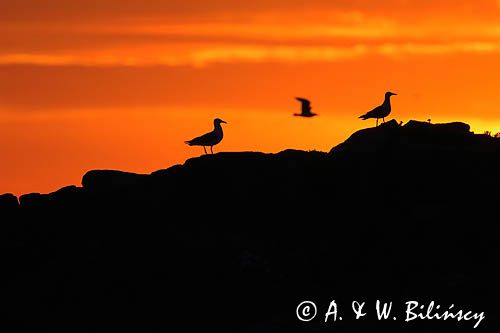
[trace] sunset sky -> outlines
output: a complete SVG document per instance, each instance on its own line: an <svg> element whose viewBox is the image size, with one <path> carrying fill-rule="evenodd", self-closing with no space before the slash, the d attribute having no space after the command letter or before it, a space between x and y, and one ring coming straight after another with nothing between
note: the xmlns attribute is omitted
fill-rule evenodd
<svg viewBox="0 0 500 333"><path fill-rule="evenodd" d="M90 169L113 169L147 173L179 163L204 152L201 147L189 147L182 142L211 130L213 118L219 117L227 121L224 140L214 151L253 151L276 152L289 148L327 151L358 129L374 125L374 121L363 121L356 118L381 103L386 90L394 91L392 118L401 121L430 119L434 122L461 121L469 123L475 132L500 132L500 0L386 0L322 0L316 1L282 0L17 0L0 2L0 193L50 192L69 184L80 185L82 175ZM294 96L311 98L313 110L321 115L311 119L300 119L291 115L300 108Z"/></svg>

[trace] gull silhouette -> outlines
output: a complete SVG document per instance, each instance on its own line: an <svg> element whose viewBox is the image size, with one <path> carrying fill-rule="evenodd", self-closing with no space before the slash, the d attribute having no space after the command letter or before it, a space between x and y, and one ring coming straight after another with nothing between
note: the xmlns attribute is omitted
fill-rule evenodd
<svg viewBox="0 0 500 333"><path fill-rule="evenodd" d="M311 102L307 99L299 97L296 97L296 101L297 99L300 103L301 101L301 113L294 113L294 116L307 117L312 117L318 115L316 114L311 112Z"/></svg>
<svg viewBox="0 0 500 333"><path fill-rule="evenodd" d="M212 146L219 144L223 138L223 132L222 128L221 123L228 123L218 118L214 119L214 130L201 136L195 138L191 140L184 142L190 146L203 146L206 155L207 152L205 147L209 146L212 154L213 154Z"/></svg>
<svg viewBox="0 0 500 333"><path fill-rule="evenodd" d="M391 112L391 108L390 97L393 95L397 95L396 93L388 92L385 93L385 98L383 103L372 110L361 116L359 118L364 120L372 118L376 118L376 126L378 126L378 122L381 117L385 123L385 117L387 117Z"/></svg>

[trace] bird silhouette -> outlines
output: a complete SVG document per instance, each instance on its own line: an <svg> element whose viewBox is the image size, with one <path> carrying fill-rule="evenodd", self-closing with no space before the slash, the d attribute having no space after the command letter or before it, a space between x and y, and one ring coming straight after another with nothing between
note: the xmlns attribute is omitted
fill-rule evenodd
<svg viewBox="0 0 500 333"><path fill-rule="evenodd" d="M301 104L301 113L294 113L294 116L307 117L312 117L318 115L316 114L311 112L311 102L307 99L299 97L296 97L296 101L297 99Z"/></svg>
<svg viewBox="0 0 500 333"><path fill-rule="evenodd" d="M218 118L214 119L214 130L201 136L195 138L191 140L184 142L190 146L203 146L206 155L207 154L206 147L209 146L212 154L214 153L212 147L220 143L223 138L223 132L221 124L222 123L228 124L225 121Z"/></svg>
<svg viewBox="0 0 500 333"><path fill-rule="evenodd" d="M359 118L364 120L372 118L376 118L376 126L378 126L378 121L382 118L384 123L385 121L385 117L387 117L391 112L391 108L390 97L393 95L397 95L396 93L388 92L385 93L385 98L383 103L372 110L361 116Z"/></svg>

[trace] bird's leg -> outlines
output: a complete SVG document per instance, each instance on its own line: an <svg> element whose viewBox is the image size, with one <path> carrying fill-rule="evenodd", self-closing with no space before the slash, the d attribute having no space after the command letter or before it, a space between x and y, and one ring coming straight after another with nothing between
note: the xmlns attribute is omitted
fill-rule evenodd
<svg viewBox="0 0 500 333"><path fill-rule="evenodd" d="M376 127L378 127L378 117L376 120Z"/></svg>
<svg viewBox="0 0 500 333"><path fill-rule="evenodd" d="M385 118L384 116L383 121L385 124Z"/></svg>
<svg viewBox="0 0 500 333"><path fill-rule="evenodd" d="M203 146L205 154L207 154L207 152L205 146Z"/></svg>
<svg viewBox="0 0 500 333"><path fill-rule="evenodd" d="M212 147L214 146L210 146L211 153L213 154L213 152Z"/></svg>

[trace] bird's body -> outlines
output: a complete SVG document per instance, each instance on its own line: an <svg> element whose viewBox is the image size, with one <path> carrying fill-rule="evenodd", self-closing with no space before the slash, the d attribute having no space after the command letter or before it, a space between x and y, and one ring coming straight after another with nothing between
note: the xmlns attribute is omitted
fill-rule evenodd
<svg viewBox="0 0 500 333"><path fill-rule="evenodd" d="M378 106L372 110L361 116L359 118L364 120L373 118L377 119L376 124L378 127L378 120L382 118L385 123L385 117L387 117L391 112L391 106L390 97L393 95L397 95L397 94L390 92L386 92L383 104L382 104Z"/></svg>
<svg viewBox="0 0 500 333"><path fill-rule="evenodd" d="M296 101L297 99L301 104L301 113L294 113L294 116L307 117L312 117L318 115L316 114L311 112L311 104L309 100L304 98L298 97L296 97Z"/></svg>
<svg viewBox="0 0 500 333"><path fill-rule="evenodd" d="M213 153L212 147L216 145L222 141L223 137L223 132L222 128L221 123L227 123L217 117L214 121L214 129L213 131L200 136L188 141L184 142L190 146L203 146L206 155L207 154L206 147L210 147L211 152Z"/></svg>

